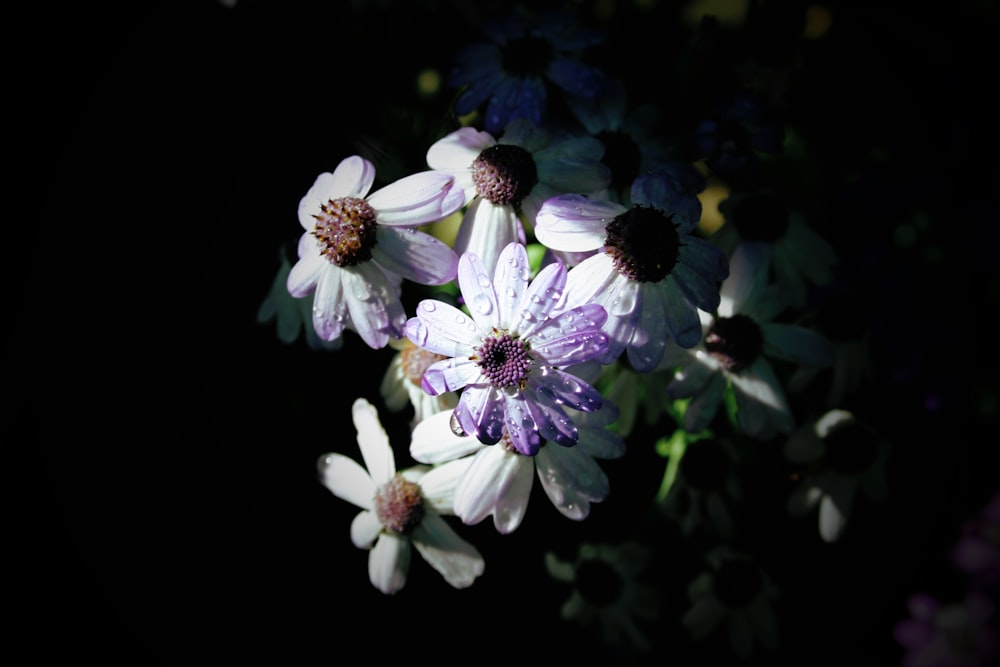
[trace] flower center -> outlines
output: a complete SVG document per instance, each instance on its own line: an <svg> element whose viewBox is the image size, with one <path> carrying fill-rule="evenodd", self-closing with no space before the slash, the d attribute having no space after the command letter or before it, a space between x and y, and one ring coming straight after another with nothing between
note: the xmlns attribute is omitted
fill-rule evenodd
<svg viewBox="0 0 1000 667"><path fill-rule="evenodd" d="M715 574L713 582L713 589L718 599L731 608L735 609L745 607L751 603L757 596L761 589L763 581L759 570L752 562L741 558L729 558L723 562Z"/></svg>
<svg viewBox="0 0 1000 667"><path fill-rule="evenodd" d="M371 260L371 250L376 243L376 212L365 200L354 197L345 197L331 200L321 206L321 213L313 216L317 221L311 234L320 242L321 252L332 264L342 267L356 265Z"/></svg>
<svg viewBox="0 0 1000 667"><path fill-rule="evenodd" d="M878 438L876 434L869 428L856 421L850 420L836 425L825 435L824 442L826 449L826 457L829 464L834 470L846 474L857 474L869 468L876 459Z"/></svg>
<svg viewBox="0 0 1000 667"><path fill-rule="evenodd" d="M737 314L729 318L721 317L716 319L704 340L705 347L709 354L723 365L729 372L738 373L752 364L763 351L763 335L758 324L747 315Z"/></svg>
<svg viewBox="0 0 1000 667"><path fill-rule="evenodd" d="M537 168L531 153L521 147L507 144L497 144L482 151L473 163L472 174L478 195L497 205L507 205L518 206L538 182Z"/></svg>
<svg viewBox="0 0 1000 667"><path fill-rule="evenodd" d="M623 588L623 581L621 577L610 564L602 560L592 559L582 561L577 568L575 584L579 593L582 597L594 605L600 607L607 607L620 598Z"/></svg>
<svg viewBox="0 0 1000 667"><path fill-rule="evenodd" d="M406 534L419 524L424 515L423 497L419 485L406 479L398 473L377 490L375 498L375 512L383 527L390 532L400 534Z"/></svg>
<svg viewBox="0 0 1000 667"><path fill-rule="evenodd" d="M790 216L787 206L777 198L767 193L752 193L741 198L735 205L731 213L731 220L742 238L749 241L760 241L770 243L776 241L784 236L788 229Z"/></svg>
<svg viewBox="0 0 1000 667"><path fill-rule="evenodd" d="M517 337L509 334L496 331L494 336L487 337L483 342L476 355L471 358L476 360L483 373L495 387L500 388L517 387L524 388L528 372L531 366L531 360L526 343Z"/></svg>
<svg viewBox="0 0 1000 667"><path fill-rule="evenodd" d="M407 342L404 348L400 353L401 357L401 366L404 377L417 387L421 386L421 380L425 371L431 365L447 357L431 352L420 347L405 339Z"/></svg>
<svg viewBox="0 0 1000 667"><path fill-rule="evenodd" d="M688 445L680 461L680 470L686 482L693 488L707 493L722 489L728 476L731 465L730 458L721 445L713 440L698 440Z"/></svg>
<svg viewBox="0 0 1000 667"><path fill-rule="evenodd" d="M654 208L636 205L629 210L619 215L606 226L605 251L611 256L618 271L631 280L641 282L660 282L671 272L679 257L680 241L677 229L671 217Z"/></svg>
<svg viewBox="0 0 1000 667"><path fill-rule="evenodd" d="M640 151L634 140L627 134L621 131L615 131L603 130L595 136L603 143L605 151L602 162L609 167L611 174L610 187L616 191L623 191L627 189L639 174L641 159Z"/></svg>

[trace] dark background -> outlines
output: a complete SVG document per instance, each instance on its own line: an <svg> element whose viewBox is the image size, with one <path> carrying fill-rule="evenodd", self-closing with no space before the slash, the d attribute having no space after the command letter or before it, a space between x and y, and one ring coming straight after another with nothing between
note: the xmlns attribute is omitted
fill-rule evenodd
<svg viewBox="0 0 1000 667"><path fill-rule="evenodd" d="M296 205L317 174L361 149L419 162L435 124L400 124L420 67L446 67L472 10L447 3L385 3L354 12L351 4L241 0L235 9L206 3L151 2L119 7L40 2L11 24L12 33L27 32L7 59L9 200L24 204L6 222L4 283L13 304L5 334L3 469L7 503L7 636L34 661L91 658L106 664L182 665L250 660L311 664L398 650L415 657L449 648L512 656L585 654L587 644L557 621L561 588L537 574L542 539L568 546L586 534L616 536L612 513L642 508L641 489L654 489L659 472L632 484L580 526L535 503L518 533L501 539L488 522L463 532L487 557L487 574L468 591L452 591L416 560L404 594L386 600L367 582L367 554L350 546L347 528L356 511L315 482L315 461L322 452L355 447L349 404L359 394L374 400L389 351L372 352L350 337L343 352L325 355L282 343L254 317L277 269L277 246L297 234ZM802 587L787 591L790 628L780 660L811 653L810 664L896 664L900 658L889 632L911 590L959 590L945 558L961 519L973 515L996 487L996 354L990 323L999 297L995 267L996 133L992 102L997 20L993 2L967 2L899 10L884 3L831 3L836 29L795 91L794 120L813 134L831 206L824 228L844 250L855 237L888 253L877 256L891 313L883 314L879 381L869 395L895 447L892 496L863 523L849 546L809 542L812 525L787 533L762 523L757 535L782 579ZM912 247L893 245L900 222L917 209L931 220ZM643 25L629 58L654 57L655 26ZM711 657L712 647L691 649L678 634L677 660ZM664 535L662 549L690 567L678 536ZM447 98L426 100L429 118L444 114ZM675 612L687 604L680 586L668 605ZM871 160L876 143L890 158Z"/></svg>

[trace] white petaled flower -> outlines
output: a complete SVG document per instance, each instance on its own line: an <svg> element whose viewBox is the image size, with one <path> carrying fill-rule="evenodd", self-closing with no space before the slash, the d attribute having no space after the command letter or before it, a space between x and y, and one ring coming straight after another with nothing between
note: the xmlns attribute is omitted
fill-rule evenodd
<svg viewBox="0 0 1000 667"><path fill-rule="evenodd" d="M818 419L796 430L785 442L784 453L790 461L803 466L800 480L788 499L787 508L791 516L802 516L818 507L819 533L825 542L834 542L840 538L850 519L857 497L861 495L874 502L882 501L887 493L885 467L889 454L889 444L868 424L861 421L850 411L837 409L828 411Z"/></svg>
<svg viewBox="0 0 1000 667"><path fill-rule="evenodd" d="M487 132L464 126L435 142L429 149L426 156L428 167L454 177L456 188L464 192L467 209L460 224L453 246L458 255L468 252L477 255L488 269L492 270L501 251L511 242L526 243L525 223L532 226L541 203L549 197L566 192L596 192L606 187L610 181L610 171L601 161L604 150L602 143L594 137L555 138L526 118L519 118L509 123L499 139Z"/></svg>
<svg viewBox="0 0 1000 667"><path fill-rule="evenodd" d="M458 394L454 392L447 392L437 395L428 394L421 386L421 380L424 372L432 364L443 359L442 355L435 354L418 347L406 338L389 340L389 347L398 351L391 360L380 386L380 392L388 408L393 411L400 412L408 406L413 409L412 426L436 413L452 409L457 405Z"/></svg>
<svg viewBox="0 0 1000 667"><path fill-rule="evenodd" d="M625 351L631 366L642 373L656 369L670 340L687 349L701 341L702 327L698 309L713 312L719 303L719 284L729 273L727 258L719 248L694 234L695 219L676 220L672 210L670 189L663 174L648 174L635 179L631 191L632 207L578 194L563 195L547 199L536 217L535 236L545 246L560 252L595 252L570 270L565 296L568 308L584 303L600 303L609 314L604 328L610 339L609 350L599 361L611 364Z"/></svg>
<svg viewBox="0 0 1000 667"><path fill-rule="evenodd" d="M579 439L574 447L565 447L555 443L543 443L534 456L524 456L504 436L497 445L484 445L474 436L453 434L448 413L433 414L413 428L410 454L416 461L434 465L456 460L466 460L469 466L455 489L453 504L455 514L466 524L477 524L492 514L495 529L502 534L509 534L519 527L526 512L536 474L546 495L559 512L572 520L581 521L589 515L591 503L604 501L610 492L609 479L594 459L617 459L624 455L625 447L623 439L608 427L617 417L617 409L607 401L600 410L587 413L570 410L579 432Z"/></svg>
<svg viewBox="0 0 1000 667"><path fill-rule="evenodd" d="M625 643L641 653L651 649L648 633L651 629L650 624L658 620L660 613L660 593L644 577L653 558L652 551L644 544L629 541L618 544L582 543L574 559L568 561L559 559L552 551L545 554L545 565L550 577L573 586L570 596L563 604L560 611L563 619L587 627L598 626L605 642L613 645Z"/></svg>
<svg viewBox="0 0 1000 667"><path fill-rule="evenodd" d="M779 593L768 575L750 556L725 547L717 547L706 554L707 568L693 579L688 588L689 607L682 617L682 623L694 639L700 641L714 636L716 632L724 632L734 653L744 659L752 655L757 645L771 651L778 647L779 635L776 615L773 607Z"/></svg>
<svg viewBox="0 0 1000 667"><path fill-rule="evenodd" d="M690 399L684 414L684 428L693 433L706 429L716 415L727 390L731 388L735 398L737 424L742 431L753 438L767 440L780 433L790 434L796 425L784 388L769 359L779 359L790 363L824 367L833 362L833 347L821 333L803 326L776 320L785 307L779 293L768 286L765 262L754 256L752 247L740 247L730 259L730 274L721 287L721 300L716 313L701 312L705 335L699 344L687 350L672 345L664 357L660 368L673 368L673 378L667 386L668 395L674 399Z"/></svg>
<svg viewBox="0 0 1000 667"><path fill-rule="evenodd" d="M427 171L409 175L369 194L376 176L373 164L357 155L344 159L333 172L321 173L298 205L298 220L305 230L298 243L298 260L290 272L286 286L293 297L302 298L314 293L312 322L320 338L327 341L340 338L346 329L354 330L372 349L384 348L390 338L401 338L406 316L400 298L402 279L426 285L442 285L454 279L457 261L456 253L444 242L414 227L443 219L463 206L463 196L446 173Z"/></svg>
<svg viewBox="0 0 1000 667"><path fill-rule="evenodd" d="M374 587L386 594L395 594L405 586L413 548L454 588L467 588L484 572L484 561L479 552L452 529L441 515L453 513L451 505L455 486L466 466L462 460L432 469L421 465L397 472L394 455L386 432L380 423L376 409L367 400L358 398L352 406L352 415L365 468L352 459L338 453L329 453L319 458L318 467L321 481L334 495L361 508L350 527L352 543L360 549L369 549L369 578Z"/></svg>
<svg viewBox="0 0 1000 667"><path fill-rule="evenodd" d="M422 379L423 390L435 395L451 391L462 391L453 414L452 428L464 434L473 434L484 444L496 444L506 435L513 447L522 454L535 456L544 439L568 446L578 442L578 429L565 407L586 413L599 409L603 402L600 393L588 383L565 369L591 360L605 353L609 337L601 330L607 315L599 304L586 304L552 314L561 299L568 272L561 263L550 264L540 270L533 281L525 247L513 242L502 251L494 270L489 272L477 255L466 253L460 257L457 280L468 312L432 298L419 301L415 316L406 321L406 335L415 345L447 358L428 367Z"/></svg>
<svg viewBox="0 0 1000 667"><path fill-rule="evenodd" d="M776 195L764 190L735 193L718 205L725 222L711 238L730 255L740 245L747 244L756 246L788 306L800 308L806 304L809 286L829 286L833 281L833 269L837 261L836 253L831 244L809 225L801 212L791 208Z"/></svg>

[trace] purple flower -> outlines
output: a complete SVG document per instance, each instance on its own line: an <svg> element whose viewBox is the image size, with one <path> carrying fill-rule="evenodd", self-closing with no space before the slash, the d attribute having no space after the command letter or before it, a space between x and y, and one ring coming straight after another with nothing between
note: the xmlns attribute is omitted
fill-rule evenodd
<svg viewBox="0 0 1000 667"><path fill-rule="evenodd" d="M492 277L476 254L464 253L459 260L457 280L469 313L432 298L419 302L416 316L409 319L405 327L406 336L418 346L448 358L430 365L422 379L422 388L431 394L462 390L459 402L453 413L452 428L457 432L473 434L484 444L497 444L506 432L515 450L533 457L545 439L568 447L577 443L579 431L562 406L585 412L597 411L604 403L599 392L585 381L563 369L568 366L589 361L607 352L608 337L600 330L606 319L604 307L592 303L552 313L562 296L568 270L559 262L545 266L532 282L526 249L519 243L509 243L501 253Z"/></svg>

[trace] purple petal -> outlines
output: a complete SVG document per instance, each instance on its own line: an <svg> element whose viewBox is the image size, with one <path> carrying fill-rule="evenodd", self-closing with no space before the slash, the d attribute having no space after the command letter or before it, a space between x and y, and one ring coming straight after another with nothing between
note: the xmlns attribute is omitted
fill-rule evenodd
<svg viewBox="0 0 1000 667"><path fill-rule="evenodd" d="M549 320L549 313L553 311L559 303L566 283L567 271L564 265L560 261L547 265L541 269L535 278L529 285L517 310L513 313L514 319L511 323L511 329L526 338L531 337L533 332Z"/></svg>
<svg viewBox="0 0 1000 667"><path fill-rule="evenodd" d="M458 404L455 409L455 415L463 430L467 433L476 436L482 443L490 445L497 443L503 434L504 401L500 391L491 386L477 386L469 385L461 394Z"/></svg>
<svg viewBox="0 0 1000 667"><path fill-rule="evenodd" d="M589 384L577 377L558 368L544 367L540 372L529 376L529 383L533 382L539 393L547 393L560 403L584 412L591 412L601 408L603 400L599 391Z"/></svg>
<svg viewBox="0 0 1000 667"><path fill-rule="evenodd" d="M533 350L543 357L548 364L559 366L566 366L591 360L605 354L608 348L608 336L600 329L608 318L605 310L600 304L590 304L565 311L546 321L543 327L534 332L530 340Z"/></svg>
<svg viewBox="0 0 1000 667"><path fill-rule="evenodd" d="M477 363L465 357L457 357L436 362L426 369L421 379L421 386L424 391L432 395L437 396L450 391L457 391L472 383L478 382L482 376L481 371Z"/></svg>
<svg viewBox="0 0 1000 667"><path fill-rule="evenodd" d="M451 191L455 181L451 175L437 171L423 171L400 179L371 194L366 200L376 210L379 224L402 226L415 226L437 221L457 211L464 204L464 195Z"/></svg>

